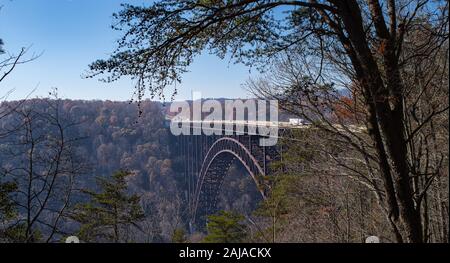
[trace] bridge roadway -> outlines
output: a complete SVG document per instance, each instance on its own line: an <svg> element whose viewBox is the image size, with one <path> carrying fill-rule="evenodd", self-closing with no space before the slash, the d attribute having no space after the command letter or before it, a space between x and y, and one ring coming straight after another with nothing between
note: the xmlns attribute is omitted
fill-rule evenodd
<svg viewBox="0 0 450 263"><path fill-rule="evenodd" d="M315 128L312 124L301 122L297 124L297 123L279 121L259 121L237 120L191 120L187 119L178 121L178 124L182 125L187 124L194 129L203 129L215 131L220 131L220 133L218 132L215 134L224 134L228 135L233 134L242 135L244 134L257 135L265 137L284 138L295 141L295 139L290 137L286 137L269 135L262 135L256 131L259 127L272 129L277 128L280 130L289 130L304 129ZM334 124L333 127L337 130L341 132L354 132L358 133L363 132L367 129L364 126L350 125L343 126L339 124ZM236 129L242 125L244 129L244 133L235 133L241 129ZM248 132L248 127L252 127L253 132ZM233 129L227 129L229 125L233 125ZM215 128L213 127L220 125L222 128ZM170 122L175 121L172 119L168 119Z"/></svg>

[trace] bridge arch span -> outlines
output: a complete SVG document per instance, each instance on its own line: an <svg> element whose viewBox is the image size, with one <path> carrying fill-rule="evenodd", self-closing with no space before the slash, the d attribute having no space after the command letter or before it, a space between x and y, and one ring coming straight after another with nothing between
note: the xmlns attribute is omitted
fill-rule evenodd
<svg viewBox="0 0 450 263"><path fill-rule="evenodd" d="M267 195L267 190L264 188L262 180L265 174L264 170L248 148L238 140L232 137L222 137L213 143L209 149L203 161L199 174L199 176L194 194L194 198L192 206L191 217L191 224L196 224L200 221L205 221L207 215L214 213L217 205L218 197L222 183L233 161L237 159L245 168L254 181L264 200Z"/></svg>

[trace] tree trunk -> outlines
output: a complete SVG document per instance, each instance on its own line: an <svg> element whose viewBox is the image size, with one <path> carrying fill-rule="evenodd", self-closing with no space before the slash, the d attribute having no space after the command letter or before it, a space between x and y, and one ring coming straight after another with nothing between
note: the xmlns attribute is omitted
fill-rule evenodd
<svg viewBox="0 0 450 263"><path fill-rule="evenodd" d="M393 74L387 78L391 80L388 86L385 85L379 68L373 56L366 39L361 15L361 11L357 2L353 0L345 1L333 1L337 7L349 39L357 57L358 65L354 65L355 70L360 70L363 77L361 84L368 99L367 103L369 115L369 129L375 144L377 152L380 158L380 166L385 180L389 180L393 177L397 202L399 206L401 220L404 224L404 228L409 242L423 243L422 228L420 214L415 207L407 160L407 150L404 129L403 106L402 107L401 92L402 88L400 83L393 84L399 78L394 75L399 73L393 61L388 60L388 70L387 74ZM396 95L393 110L391 108L389 99L393 94ZM386 165L383 156L388 156L390 161ZM385 181L386 190L389 194L389 185ZM382 135L381 142L377 135L378 134ZM388 176L388 170L394 175ZM391 210L393 204L389 204ZM389 169L385 166L388 165Z"/></svg>

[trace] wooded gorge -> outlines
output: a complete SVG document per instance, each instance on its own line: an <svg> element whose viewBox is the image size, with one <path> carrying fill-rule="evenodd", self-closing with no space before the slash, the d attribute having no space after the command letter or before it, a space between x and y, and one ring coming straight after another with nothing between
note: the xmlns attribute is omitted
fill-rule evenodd
<svg viewBox="0 0 450 263"><path fill-rule="evenodd" d="M343 152L348 146L315 130L296 132L278 143L284 147L284 159L271 164L274 172L269 176L272 189L271 197L264 202L253 181L239 161L233 164L222 187L217 208L235 213L212 216L211 220L218 220L218 226L231 223L241 234L237 237L227 237L228 229L219 238L204 230L189 233L185 178L183 172L183 156L179 154L177 141L168 128L165 117L168 105L157 102L146 101L142 103L141 116L136 105L127 102L62 100L53 98L11 102L5 102L0 106L3 112L9 112L0 122L3 133L0 140L2 187L2 212L1 239L7 242L59 242L69 235L79 235L84 242L322 242L363 242L368 235L375 234L385 242L395 242L395 238L372 190L357 177L348 176L346 168L333 163L342 160L357 160L357 152ZM446 213L448 174L442 173L437 184L431 184L433 190L427 201L443 205L429 207L430 224L448 228L448 220L437 215ZM103 194L94 198L105 208L109 202L123 203L125 209L134 205L137 213L135 218L124 218L115 236L108 218L98 218L96 214L103 210L88 212L97 206L92 201L92 194ZM429 229L431 241L442 241L448 237L434 226ZM115 185L110 181L120 171L126 171L122 185ZM111 187L122 193L119 199L103 191ZM136 197L134 204L122 201L128 194ZM449 151L444 143L437 148L444 154ZM99 180L112 183L106 189ZM5 203L10 197L13 203Z"/></svg>
<svg viewBox="0 0 450 263"><path fill-rule="evenodd" d="M56 52L34 71L27 66L46 55L31 52L32 48L18 47L15 26L3 27L0 38L0 242L63 242L67 236L76 235L84 242L173 242L177 243L198 242L216 243L249 242L366 242L369 237L385 243L448 243L449 233L449 2L441 0L322 0L296 1L254 0L159 0L137 5L124 1L114 11L107 34L94 24L101 23L96 11L109 11L110 5L96 1L68 1L53 3L42 9L30 2L15 11L15 21L22 36L32 36ZM270 127L283 132L283 136L275 136L282 153L276 156L253 144L252 139L229 134L222 138L209 137L215 146L203 171L195 171L201 179L186 176L183 166L191 156L189 151L182 152L167 124L168 102L186 99L186 108L193 107L197 86L220 97L249 98L271 105L279 119L261 121L255 107L244 107L248 116L258 116L258 130ZM45 95L35 93L29 81L32 77L61 85L74 99L88 94L88 100L60 99L57 88ZM110 95L91 89L99 83L116 92L112 87L130 88L130 97L114 93L119 102L109 100ZM194 216L200 199L203 224L197 229L188 218ZM200 109L198 118L177 116L173 119L192 125L204 117ZM225 69L217 71L217 61L208 61L213 56L226 61ZM204 164L197 160L189 165L192 171ZM110 43L113 36L114 47L104 50L105 43ZM35 23L52 20L37 30ZM234 79L242 80L237 94ZM202 84L212 79L215 83L205 88ZM16 86L23 93L15 100ZM221 107L224 98L211 102ZM222 123L219 119L221 133L228 126ZM65 18L77 10L77 18ZM197 75L189 71L197 67Z"/></svg>
<svg viewBox="0 0 450 263"><path fill-rule="evenodd" d="M27 101L4 102L0 108L11 113L0 120L0 126L4 132L0 140L2 187L14 182L16 191L10 193L14 200L14 218L2 218L3 239L13 241L49 241L54 242L70 234L76 234L80 226L73 220L79 204L88 200L85 191L97 192L101 190L96 184L97 178L109 178L118 171L127 171L125 192L139 196L139 205L143 210L144 216L137 221L139 227L135 228L127 226L122 236L116 242L170 242L174 231L179 228L186 230L188 218L185 196L186 187L183 175L182 156L178 155L176 141L170 133L165 119L166 107L162 103L146 101L141 104L141 117L136 105L125 102L99 101L77 101L53 99L32 99ZM253 182L247 178L245 170L236 164L230 172L232 178L227 180L220 207L249 214L260 199ZM8 234L9 228L15 223L21 225L25 220L31 229L29 236L18 230L18 236ZM50 174L55 178L55 186L51 187L46 183ZM103 239L100 235L93 239L84 241L115 241L112 239ZM36 218L35 222L29 222L25 219L28 212ZM41 204L48 194L48 204ZM33 204L29 206L25 205L29 200ZM6 190L4 198L9 197ZM28 194L28 188L32 193Z"/></svg>

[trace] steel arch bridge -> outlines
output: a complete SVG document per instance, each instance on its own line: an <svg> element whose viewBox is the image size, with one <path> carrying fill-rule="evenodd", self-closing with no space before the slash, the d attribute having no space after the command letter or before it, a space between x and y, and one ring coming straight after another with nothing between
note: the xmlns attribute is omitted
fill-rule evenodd
<svg viewBox="0 0 450 263"><path fill-rule="evenodd" d="M239 135L184 135L176 136L178 150L183 159L184 177L186 186L185 197L189 206L189 216L190 228L205 228L207 215L214 214L217 210L218 198L225 178L230 167L235 160L241 163L253 180L263 199L265 199L269 190L264 182L265 176L270 174L271 170L269 166L270 162L281 158L281 150L279 146L260 146L260 135L244 133Z"/></svg>
<svg viewBox="0 0 450 263"><path fill-rule="evenodd" d="M309 123L299 122L262 122L238 121L234 122L224 121L217 121L220 125L219 135L211 135L207 136L197 130L202 129L202 121L195 121L185 120L189 124L188 135L175 136L178 148L178 152L182 157L185 183L186 187L185 196L188 205L190 229L197 227L204 228L207 216L216 212L219 194L225 177L233 161L238 160L245 168L254 181L257 188L265 200L270 190L263 181L272 173L269 165L273 160L283 160L283 144L266 147L260 145L260 139L267 137L252 133L250 127L270 126L274 124L279 133L276 137L294 141L293 131L314 128ZM364 131L366 127L350 126L350 131L358 133ZM235 132L239 126L244 126L244 132ZM230 131L227 124L232 124L231 135L223 135ZM334 128L343 130L341 125L336 124Z"/></svg>
<svg viewBox="0 0 450 263"><path fill-rule="evenodd" d="M214 213L217 205L219 193L222 183L227 172L233 161L237 159L245 168L254 181L263 198L267 195L267 191L264 187L263 176L266 173L251 152L236 138L223 137L217 140L209 149L202 164L194 193L194 197L192 207L192 219L196 219L198 213L201 219L202 216Z"/></svg>

